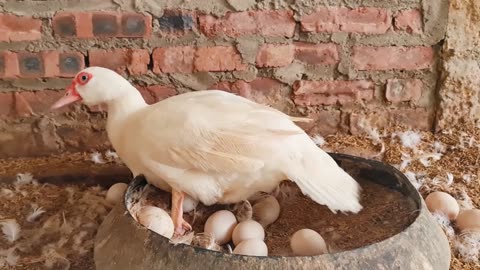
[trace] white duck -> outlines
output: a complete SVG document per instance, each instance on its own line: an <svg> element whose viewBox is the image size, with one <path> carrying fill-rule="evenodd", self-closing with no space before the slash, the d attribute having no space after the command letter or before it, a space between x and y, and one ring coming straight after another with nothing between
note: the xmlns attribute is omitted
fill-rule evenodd
<svg viewBox="0 0 480 270"><path fill-rule="evenodd" d="M120 75L111 70L98 67L88 67L77 74L63 97L53 105L53 109L81 100L88 105L108 104L107 132L114 149L135 176L143 174L148 182L161 189L172 192L172 216L177 236L192 228L183 218L182 206L185 194L206 205L236 203L247 199L257 191L271 192L282 180L289 179L295 182L304 193L320 204L328 206L331 211L358 212L363 208L359 202L360 187L356 181L335 163L327 153L317 147L307 134L293 122L306 119L291 117L279 111L227 92L216 90L195 91L171 97L152 105L147 105L139 91Z"/></svg>

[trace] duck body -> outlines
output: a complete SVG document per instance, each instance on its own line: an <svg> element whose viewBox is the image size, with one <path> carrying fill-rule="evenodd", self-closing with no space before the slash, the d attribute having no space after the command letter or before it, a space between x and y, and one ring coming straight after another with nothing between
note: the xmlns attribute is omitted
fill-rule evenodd
<svg viewBox="0 0 480 270"><path fill-rule="evenodd" d="M177 234L181 234L191 226L183 220L182 206L185 195L206 205L235 203L245 200L259 191L270 192L282 181L288 179L295 182L304 194L333 211L358 213L362 208L359 202L360 185L337 164L328 154L316 146L309 136L294 122L307 120L289 116L277 110L230 93L218 90L194 91L171 97L151 105L147 105L140 92L121 76L111 70L95 67L90 67L79 73L67 90L67 94L52 107L57 108L81 99L88 105L107 104L108 108L107 130L109 138L118 155L135 176L143 173L149 183L161 189L172 192L172 214Z"/></svg>

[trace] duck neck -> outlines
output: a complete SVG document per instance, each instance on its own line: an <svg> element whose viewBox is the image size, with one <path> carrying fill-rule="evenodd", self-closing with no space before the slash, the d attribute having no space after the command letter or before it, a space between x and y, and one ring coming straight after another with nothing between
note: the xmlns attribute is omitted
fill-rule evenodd
<svg viewBox="0 0 480 270"><path fill-rule="evenodd" d="M128 116L145 107L148 106L143 98L140 93L141 92L134 90L136 91L132 91L128 94L113 100L108 103L108 111L107 130L111 130L111 128L115 126L119 126L120 122L124 121Z"/></svg>

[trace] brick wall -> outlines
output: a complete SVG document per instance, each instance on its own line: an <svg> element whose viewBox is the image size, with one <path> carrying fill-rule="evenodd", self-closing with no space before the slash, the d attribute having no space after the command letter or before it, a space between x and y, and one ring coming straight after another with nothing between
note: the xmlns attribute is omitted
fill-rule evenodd
<svg viewBox="0 0 480 270"><path fill-rule="evenodd" d="M105 115L103 108L88 108L78 105L54 113L48 112L49 106L59 97L75 73L86 66L104 66L115 70L127 77L142 93L149 104L182 92L214 88L236 93L295 115L304 115L314 118L316 122L303 126L309 133L332 134L338 132L362 133L367 120L373 126L383 127L395 124L427 130L434 129L437 102L437 87L440 46L445 34L447 10L447 1L396 0L334 1L261 1L239 0L187 1L180 5L166 1L139 1L63 1L63 7L56 1L9 1L0 3L0 157L41 155L66 151L101 149L109 147L104 127Z"/></svg>

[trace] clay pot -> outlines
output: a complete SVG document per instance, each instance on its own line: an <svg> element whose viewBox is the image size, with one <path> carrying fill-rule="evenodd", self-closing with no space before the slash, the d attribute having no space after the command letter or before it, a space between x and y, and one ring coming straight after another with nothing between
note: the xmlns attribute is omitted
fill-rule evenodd
<svg viewBox="0 0 480 270"><path fill-rule="evenodd" d="M174 246L165 238L148 230L137 224L125 207L138 199L138 193L146 184L146 180L141 176L135 178L130 184L125 196L125 204L118 204L105 219L98 231L95 243L94 258L97 270L118 270L175 269L190 270L205 269L226 270L247 269L251 270L260 269L315 269L319 270L326 269L362 270L369 269L422 269L449 270L451 256L448 240L443 232L433 219L420 195L405 176L401 172L390 166L377 161L341 154L331 154L338 164L354 177L363 178L399 191L414 200L418 208L416 219L405 230L382 241L361 248L335 253L316 256L294 257L273 256L269 257L254 257L222 253L182 244Z"/></svg>

